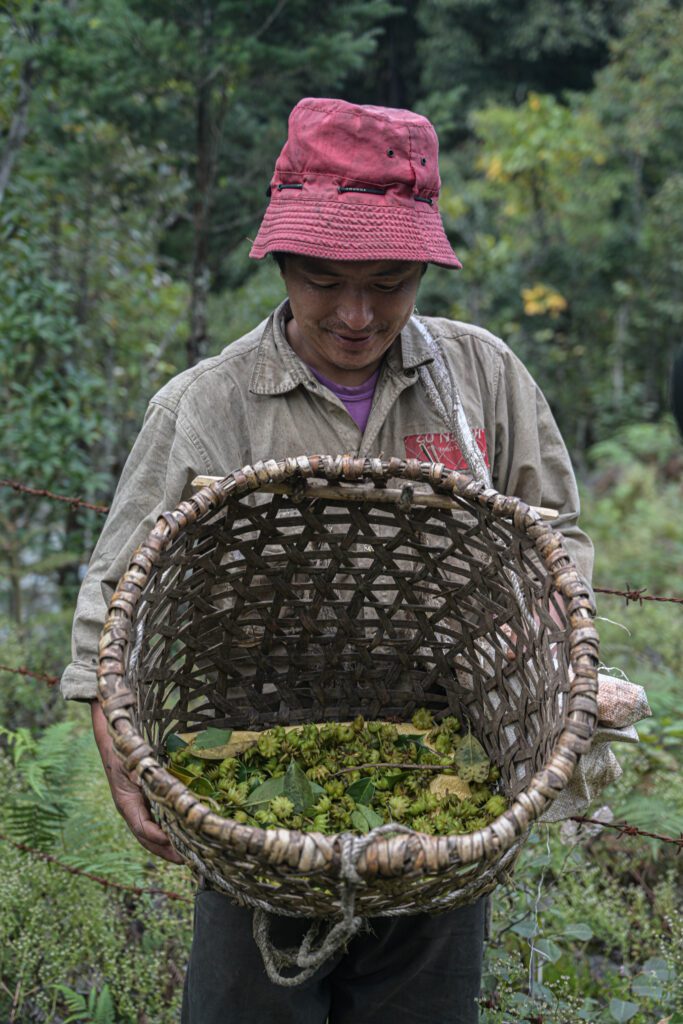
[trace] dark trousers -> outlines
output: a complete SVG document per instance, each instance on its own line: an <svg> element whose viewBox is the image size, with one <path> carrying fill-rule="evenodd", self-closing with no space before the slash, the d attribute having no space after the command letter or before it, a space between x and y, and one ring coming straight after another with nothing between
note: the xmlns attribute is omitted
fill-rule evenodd
<svg viewBox="0 0 683 1024"><path fill-rule="evenodd" d="M347 951L330 960L307 982L291 989L270 983L252 934L252 911L233 904L226 896L211 890L201 890L196 898L193 943L186 977L181 1024L387 1024L477 1024L484 938L485 898L475 904L432 917L427 915L370 919L371 930L362 932L349 943ZM280 947L297 946L310 924L309 920L273 917L270 938Z"/></svg>

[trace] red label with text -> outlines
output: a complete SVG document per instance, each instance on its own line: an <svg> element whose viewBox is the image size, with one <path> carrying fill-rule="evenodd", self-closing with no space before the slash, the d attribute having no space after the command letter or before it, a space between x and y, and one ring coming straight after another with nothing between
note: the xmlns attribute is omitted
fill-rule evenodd
<svg viewBox="0 0 683 1024"><path fill-rule="evenodd" d="M459 471L468 471L468 465L459 445L453 433L425 433L423 434L409 435L404 438L407 458L417 459L422 462L441 463L448 469ZM484 458L486 465L490 465L488 456L485 431L480 428L471 430L473 437Z"/></svg>

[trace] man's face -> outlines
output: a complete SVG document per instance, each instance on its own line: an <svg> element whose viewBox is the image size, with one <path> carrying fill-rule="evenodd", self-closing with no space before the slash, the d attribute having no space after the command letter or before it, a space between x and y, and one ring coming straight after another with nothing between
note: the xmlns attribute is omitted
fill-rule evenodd
<svg viewBox="0 0 683 1024"><path fill-rule="evenodd" d="M412 313L424 264L405 261L332 261L287 254L283 272L293 317L287 324L287 340L302 360L336 383L351 386L364 382L376 369Z"/></svg>

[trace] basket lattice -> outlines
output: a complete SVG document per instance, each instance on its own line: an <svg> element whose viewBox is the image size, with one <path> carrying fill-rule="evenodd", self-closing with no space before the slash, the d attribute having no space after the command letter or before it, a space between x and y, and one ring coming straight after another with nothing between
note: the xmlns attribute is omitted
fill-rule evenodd
<svg viewBox="0 0 683 1024"><path fill-rule="evenodd" d="M411 461L312 456L248 466L203 489L162 518L135 554L114 596L100 642L99 696L120 756L138 775L155 814L178 851L215 886L243 904L292 915L335 917L341 913L340 895L353 875L357 915L435 912L470 902L492 889L513 863L531 824L567 784L580 754L588 749L596 721L598 649L590 596L554 530L518 498L506 497L440 465ZM353 718L407 720L418 706L429 706L437 717L452 713L468 726L501 771L501 786L513 804L491 826L468 835L430 836L405 829L353 837L251 827L219 816L162 766L166 736L211 726L245 729Z"/></svg>

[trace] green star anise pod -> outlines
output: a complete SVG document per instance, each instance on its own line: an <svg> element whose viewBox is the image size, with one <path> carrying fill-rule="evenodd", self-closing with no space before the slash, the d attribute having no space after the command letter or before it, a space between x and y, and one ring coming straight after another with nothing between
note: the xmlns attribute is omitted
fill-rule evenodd
<svg viewBox="0 0 683 1024"><path fill-rule="evenodd" d="M419 708L414 713L411 720L416 729L422 731L427 731L432 727L433 723L432 715L428 709L424 708Z"/></svg>
<svg viewBox="0 0 683 1024"><path fill-rule="evenodd" d="M272 731L268 731L261 734L257 741L258 752L265 758L271 758L279 754L281 747L280 743Z"/></svg>
<svg viewBox="0 0 683 1024"><path fill-rule="evenodd" d="M404 796L398 795L392 795L388 802L388 808L392 818L399 821L405 818L411 802Z"/></svg>

